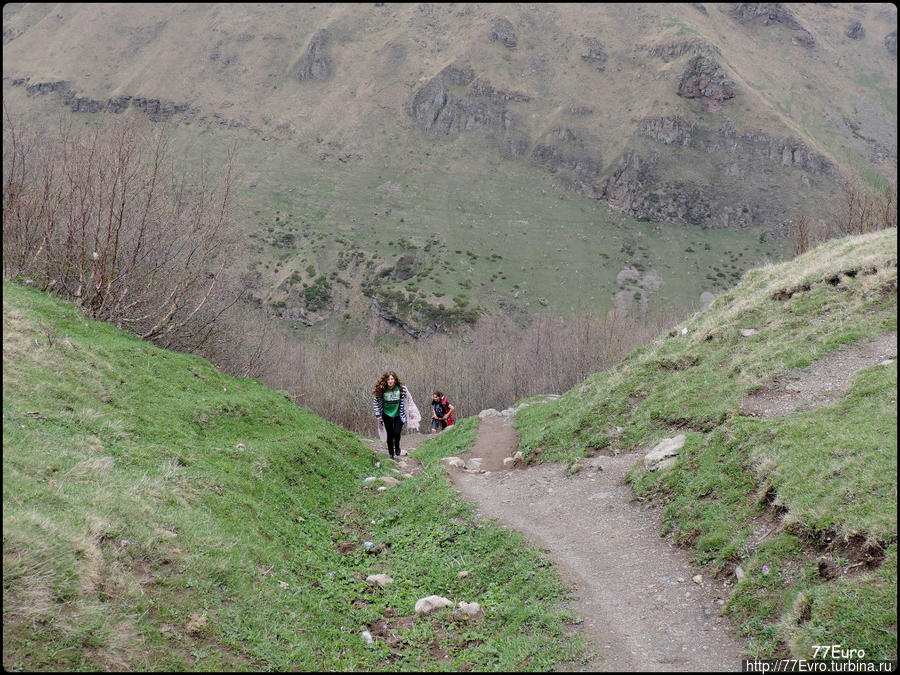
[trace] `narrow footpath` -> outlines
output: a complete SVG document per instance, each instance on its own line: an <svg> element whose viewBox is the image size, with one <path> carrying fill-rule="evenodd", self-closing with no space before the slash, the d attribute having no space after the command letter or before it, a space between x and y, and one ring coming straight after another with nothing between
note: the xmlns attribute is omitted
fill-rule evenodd
<svg viewBox="0 0 900 675"><path fill-rule="evenodd" d="M585 459L579 472L568 476L561 464L535 466L524 469L503 469L503 459L514 455L518 441L509 416L497 414L482 419L477 440L471 451L461 456L469 469L450 469L453 484L465 499L475 504L477 517L496 519L505 526L519 531L546 552L576 596L566 607L583 619L581 628L594 647L593 659L583 667L589 671L740 671L741 644L727 631L728 621L719 616L728 593L719 580L693 578L700 572L690 565L687 553L661 538L658 512L634 500L623 478L638 457L633 454Z"/></svg>

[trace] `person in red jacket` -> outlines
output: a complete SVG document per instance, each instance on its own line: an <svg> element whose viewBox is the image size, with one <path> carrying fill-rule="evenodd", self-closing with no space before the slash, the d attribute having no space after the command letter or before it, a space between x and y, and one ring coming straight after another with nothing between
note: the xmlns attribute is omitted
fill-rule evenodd
<svg viewBox="0 0 900 675"><path fill-rule="evenodd" d="M454 423L454 407L440 390L433 393L432 407L433 411L431 421L431 432L435 434Z"/></svg>

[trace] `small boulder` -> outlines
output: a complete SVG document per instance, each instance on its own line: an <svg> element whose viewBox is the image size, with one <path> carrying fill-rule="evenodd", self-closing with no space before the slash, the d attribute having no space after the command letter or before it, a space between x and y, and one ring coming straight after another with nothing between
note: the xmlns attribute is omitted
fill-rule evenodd
<svg viewBox="0 0 900 675"><path fill-rule="evenodd" d="M440 460L440 464L450 467L465 469L466 465L464 461L460 458L455 456L451 456L449 457L445 457Z"/></svg>
<svg viewBox="0 0 900 675"><path fill-rule="evenodd" d="M453 613L453 618L474 619L481 619L484 615L484 611L481 605L475 602L469 603L461 601Z"/></svg>
<svg viewBox="0 0 900 675"><path fill-rule="evenodd" d="M427 615L435 612L447 607L453 607L454 603L448 599L437 595L432 595L421 599L416 602L414 611L416 615Z"/></svg>
<svg viewBox="0 0 900 675"><path fill-rule="evenodd" d="M379 479L387 485L391 486L398 485L400 481L398 479L388 476L383 476Z"/></svg>
<svg viewBox="0 0 900 675"><path fill-rule="evenodd" d="M389 584L393 583L393 579L386 574L376 574L370 575L366 578L366 582L373 585L377 585L382 588L386 587Z"/></svg>
<svg viewBox="0 0 900 675"><path fill-rule="evenodd" d="M662 470L671 467L674 463L679 452L684 445L686 437L683 433L673 438L663 440L658 444L649 452L645 456L643 461L645 469L652 471Z"/></svg>

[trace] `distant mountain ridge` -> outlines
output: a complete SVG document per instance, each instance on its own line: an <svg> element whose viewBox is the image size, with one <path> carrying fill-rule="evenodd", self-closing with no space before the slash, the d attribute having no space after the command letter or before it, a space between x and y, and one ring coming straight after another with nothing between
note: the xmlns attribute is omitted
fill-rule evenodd
<svg viewBox="0 0 900 675"><path fill-rule="evenodd" d="M302 274L312 257L324 256L284 226L286 213L376 256L370 269L345 282L358 290L397 261L379 234L407 230L412 219L420 240L409 240L421 251L435 231L454 241L482 242L497 229L492 212L506 204L515 182L482 214L475 196L487 180L528 175L526 193L582 197L636 221L742 232L744 239L784 236L798 211L824 217L847 177L874 183L896 183L896 10L893 5L747 3L516 5L499 4L133 5L51 5L11 3L4 6L4 99L40 114L66 109L84 118L135 109L206 141L224 134L246 143L247 197L272 235L259 234L257 296L260 302L295 304L289 315L313 325L322 317L278 289L297 274L309 285L322 273ZM366 308L348 295L350 315L387 313L415 333L432 330L410 315L382 296ZM606 286L604 304L625 289L611 285L618 271L639 264L661 271L661 260L637 260L630 243L603 279L591 279L589 286ZM500 294L518 300L530 264L547 265L543 251L525 251ZM427 281L418 284L419 299L433 307L469 289L458 285L449 290ZM529 220L542 236L556 227L554 216L523 213L509 221ZM476 286L466 300L496 306L510 302ZM544 286L536 291L554 306L571 305ZM554 259L548 266L574 266L561 244ZM330 240L325 258L354 252ZM456 264L419 255L419 268ZM403 192L378 192L384 181L404 186ZM334 200L340 186L357 179L353 190ZM311 204L309 185L319 186L319 203ZM565 229L572 217L564 212L559 219ZM335 308L345 292L335 288ZM517 228L502 225L504 236Z"/></svg>
<svg viewBox="0 0 900 675"><path fill-rule="evenodd" d="M340 130L341 144L361 150L368 146L366 118L377 117L408 133L412 144L424 145L480 130L493 150L510 159L531 161L558 175L560 183L640 217L713 226L779 225L771 205L789 205L791 191L807 198L832 190L838 169L849 163L838 152L860 138L870 139L877 151L856 153L889 179L896 176L896 136L886 132L897 111L885 109L852 80L864 66L889 82L896 57L883 43L897 19L892 6L749 3L714 5L579 5L526 7L506 5L373 5L256 7L248 5L181 7L118 5L8 6L4 7L4 82L25 87L29 95L53 93L74 112L120 111L131 105L158 119L246 128L263 138L276 138L293 124L295 136L332 131L315 123L324 116ZM822 122L799 119L777 99L802 87L809 91L808 109L827 103L841 116L826 132L838 137L831 148L815 129ZM692 150L700 150L711 169L705 182L679 177L678 164L697 159ZM338 102L359 109L341 121L327 115ZM763 175L786 188L783 194L760 191ZM387 120L377 107L386 89L393 104ZM855 120L848 113L853 105L873 109ZM661 124L677 131L666 139L652 131ZM607 110L620 103L626 104L628 119ZM765 79L784 84L768 98ZM175 45L179 48L162 60L155 58ZM692 139L720 136L719 144ZM815 168L795 157L815 157ZM825 73L836 82L818 84ZM770 62L752 61L768 52ZM684 209L689 200L703 206ZM735 195L735 184L749 186Z"/></svg>

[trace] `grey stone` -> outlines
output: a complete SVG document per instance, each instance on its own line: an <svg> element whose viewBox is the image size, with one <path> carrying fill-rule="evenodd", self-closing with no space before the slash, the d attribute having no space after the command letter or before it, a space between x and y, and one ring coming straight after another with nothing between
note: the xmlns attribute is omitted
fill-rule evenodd
<svg viewBox="0 0 900 675"><path fill-rule="evenodd" d="M392 583L393 583L393 579L386 574L381 573L377 574L370 575L366 578L366 582L373 585L377 585L383 588Z"/></svg>
<svg viewBox="0 0 900 675"><path fill-rule="evenodd" d="M677 456L686 441L686 437L683 433L673 438L666 439L657 444L652 450L645 455L643 462L645 469L652 471L662 470L671 467L675 462Z"/></svg>
<svg viewBox="0 0 900 675"><path fill-rule="evenodd" d="M416 602L414 611L416 615L428 615L446 607L453 607L454 603L448 599L441 596L433 595L420 599Z"/></svg>
<svg viewBox="0 0 900 675"><path fill-rule="evenodd" d="M472 619L482 618L484 615L484 611L481 605L476 602L468 603L464 601L460 601L458 608L453 611L453 616L457 618Z"/></svg>

